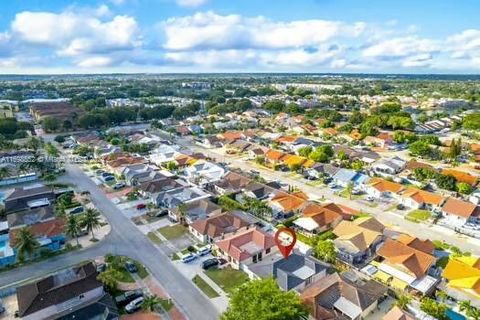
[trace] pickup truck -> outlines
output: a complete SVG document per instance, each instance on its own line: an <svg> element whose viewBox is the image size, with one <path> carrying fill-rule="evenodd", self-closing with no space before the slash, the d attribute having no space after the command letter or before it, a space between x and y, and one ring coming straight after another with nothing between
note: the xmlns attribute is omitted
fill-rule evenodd
<svg viewBox="0 0 480 320"><path fill-rule="evenodd" d="M116 297L115 296L115 301L118 306L121 307L128 305L130 302L140 297L143 297L143 291L141 290L136 290L132 291L127 291L120 295Z"/></svg>

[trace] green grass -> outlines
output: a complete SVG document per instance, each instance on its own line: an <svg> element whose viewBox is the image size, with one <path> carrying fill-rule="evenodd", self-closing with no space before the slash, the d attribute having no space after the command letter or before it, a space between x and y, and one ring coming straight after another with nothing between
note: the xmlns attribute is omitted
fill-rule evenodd
<svg viewBox="0 0 480 320"><path fill-rule="evenodd" d="M137 261L133 261L136 266L138 270L137 275L142 279L146 278L149 274L145 267L140 263Z"/></svg>
<svg viewBox="0 0 480 320"><path fill-rule="evenodd" d="M116 269L120 272L118 273L119 277L116 280L120 282L129 283L134 283L135 281L130 273L123 267L118 269Z"/></svg>
<svg viewBox="0 0 480 320"><path fill-rule="evenodd" d="M337 195L344 198L351 200L357 200L362 198L364 196L362 195L353 195L353 194L349 196L348 192L345 190L343 190L339 192L338 191Z"/></svg>
<svg viewBox="0 0 480 320"><path fill-rule="evenodd" d="M185 234L187 233L187 229L185 226L178 224L178 225L163 227L157 230L168 240L170 240L179 238Z"/></svg>
<svg viewBox="0 0 480 320"><path fill-rule="evenodd" d="M219 294L207 283L198 275L195 275L195 276L192 280L200 290L204 293L210 298L214 298L219 297Z"/></svg>
<svg viewBox="0 0 480 320"><path fill-rule="evenodd" d="M222 269L213 269L205 271L205 274L209 277L221 288L227 293L231 293L237 288L249 280L247 274L242 271L232 269L231 267L227 267Z"/></svg>
<svg viewBox="0 0 480 320"><path fill-rule="evenodd" d="M418 209L410 212L405 216L405 219L410 221L418 223L424 221L428 220L431 216L431 212L427 210L422 210Z"/></svg>
<svg viewBox="0 0 480 320"><path fill-rule="evenodd" d="M179 260L180 258L178 254L177 253L173 253L172 258L173 261Z"/></svg>
<svg viewBox="0 0 480 320"><path fill-rule="evenodd" d="M325 185L322 181L318 180L314 181L309 181L305 183L307 185L313 187L323 186Z"/></svg>
<svg viewBox="0 0 480 320"><path fill-rule="evenodd" d="M156 244L158 244L162 243L162 240L157 236L155 232L149 232L147 235L147 236L150 240L151 241Z"/></svg>
<svg viewBox="0 0 480 320"><path fill-rule="evenodd" d="M160 302L161 307L167 312L171 310L174 306L173 302L170 301L172 300L166 299L162 299Z"/></svg>

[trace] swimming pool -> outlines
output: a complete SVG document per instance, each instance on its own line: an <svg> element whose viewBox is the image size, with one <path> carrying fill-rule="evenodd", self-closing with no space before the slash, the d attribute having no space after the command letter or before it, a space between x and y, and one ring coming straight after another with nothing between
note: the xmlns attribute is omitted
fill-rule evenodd
<svg viewBox="0 0 480 320"><path fill-rule="evenodd" d="M446 313L447 317L451 320L466 320L466 317L450 309L448 309Z"/></svg>

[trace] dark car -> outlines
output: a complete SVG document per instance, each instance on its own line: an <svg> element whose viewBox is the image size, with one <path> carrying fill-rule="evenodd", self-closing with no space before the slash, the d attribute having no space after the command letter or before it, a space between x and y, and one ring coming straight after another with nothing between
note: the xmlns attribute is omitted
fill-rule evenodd
<svg viewBox="0 0 480 320"><path fill-rule="evenodd" d="M116 297L115 300L116 304L120 307L126 306L128 304L132 301L140 297L143 297L143 293L142 290L135 290L133 291L128 291Z"/></svg>
<svg viewBox="0 0 480 320"><path fill-rule="evenodd" d="M138 210L142 210L146 208L146 204L142 203L141 203L137 205L136 208Z"/></svg>
<svg viewBox="0 0 480 320"><path fill-rule="evenodd" d="M69 214L73 214L71 215L82 213L84 212L84 207L82 206L78 207L77 207L70 211Z"/></svg>
<svg viewBox="0 0 480 320"><path fill-rule="evenodd" d="M202 269L207 270L210 268L214 267L219 265L219 261L217 259L213 258L209 259L208 259L202 262Z"/></svg>
<svg viewBox="0 0 480 320"><path fill-rule="evenodd" d="M131 273L136 273L138 270L137 266L132 262L131 261L127 261L125 264L125 268Z"/></svg>

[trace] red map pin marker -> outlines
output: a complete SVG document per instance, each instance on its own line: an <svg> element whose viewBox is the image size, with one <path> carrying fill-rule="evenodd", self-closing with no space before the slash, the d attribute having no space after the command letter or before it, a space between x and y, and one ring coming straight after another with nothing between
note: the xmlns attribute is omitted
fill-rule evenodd
<svg viewBox="0 0 480 320"><path fill-rule="evenodd" d="M286 227L282 227L277 230L277 231L275 235L275 242L278 248L284 257L286 259L287 259L293 249L296 242L296 234L294 230Z"/></svg>

